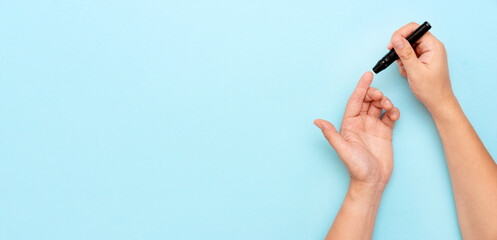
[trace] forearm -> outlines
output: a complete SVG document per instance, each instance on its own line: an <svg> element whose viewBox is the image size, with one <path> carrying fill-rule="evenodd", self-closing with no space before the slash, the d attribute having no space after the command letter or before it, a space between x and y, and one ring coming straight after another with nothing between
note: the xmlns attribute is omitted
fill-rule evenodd
<svg viewBox="0 0 497 240"><path fill-rule="evenodd" d="M377 213L380 203L384 187L385 186L373 185L368 185L357 183L351 181L349 188L342 205L326 237L327 240L338 240L345 239L349 240L362 239L371 239L373 234L374 226Z"/></svg>
<svg viewBox="0 0 497 240"><path fill-rule="evenodd" d="M438 129L443 144L448 167L450 174L457 211L460 228L464 239L497 239L497 166L479 138L454 96L452 99L435 111L431 111Z"/></svg>

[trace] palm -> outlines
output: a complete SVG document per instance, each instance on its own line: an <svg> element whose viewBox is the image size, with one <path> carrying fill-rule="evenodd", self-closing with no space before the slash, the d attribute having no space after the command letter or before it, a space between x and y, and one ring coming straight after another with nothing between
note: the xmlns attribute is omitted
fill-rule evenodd
<svg viewBox="0 0 497 240"><path fill-rule="evenodd" d="M385 181L390 177L393 165L392 134L392 129L386 125L378 118L366 114L346 119L342 123L341 130L341 134L345 141L347 150L344 152L343 157L352 176L360 180L367 181L377 181L375 180Z"/></svg>
<svg viewBox="0 0 497 240"><path fill-rule="evenodd" d="M400 116L399 112L381 92L374 88L370 88L372 77L372 73L365 73L359 82L347 105L339 134L335 129L332 124L324 120L316 120L315 124L322 129L323 133L347 167L352 178L366 182L386 182L390 177L393 167L392 131L395 122ZM383 109L387 112L380 118Z"/></svg>

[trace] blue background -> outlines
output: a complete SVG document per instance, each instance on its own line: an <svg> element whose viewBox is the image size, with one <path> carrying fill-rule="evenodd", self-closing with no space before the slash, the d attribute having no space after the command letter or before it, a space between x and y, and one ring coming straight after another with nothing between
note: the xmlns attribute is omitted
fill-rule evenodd
<svg viewBox="0 0 497 240"><path fill-rule="evenodd" d="M339 126L346 101L362 73L370 69L386 52L386 46L393 31L411 21L421 22L428 20L433 26L432 33L444 42L448 52L453 88L469 118L492 155L497 153L495 70L497 63L496 1L463 2L445 1L237 1L96 1L0 1L0 239L323 239L337 212L348 187L348 172L312 122L316 118L325 118ZM440 140L430 115L413 95L394 66L375 77L373 85L383 91L402 112L394 133L395 168L379 209L374 239L460 239L450 182Z"/></svg>

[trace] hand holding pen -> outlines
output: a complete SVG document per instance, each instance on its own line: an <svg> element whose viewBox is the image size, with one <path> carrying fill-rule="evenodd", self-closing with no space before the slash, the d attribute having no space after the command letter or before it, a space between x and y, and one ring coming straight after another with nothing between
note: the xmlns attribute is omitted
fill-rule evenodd
<svg viewBox="0 0 497 240"><path fill-rule="evenodd" d="M432 27L426 22L421 25L410 23L402 27L394 33L388 45L389 51L372 70L378 73L396 60L401 75L407 78L410 87L414 94L430 111L442 142L452 185L461 234L464 239L497 239L497 169L497 165L483 144L469 121L466 117L452 90L449 74L447 56L444 45L428 31ZM326 138L337 152L349 171L350 175L350 185L342 205L329 231L326 239L372 239L376 216L385 186L388 182L393 166L393 155L392 134L394 122L399 119L400 113L378 90L370 87L373 76L370 72L363 75L346 108L340 131L338 133L330 122L316 119L315 123L322 131ZM404 161L411 159L403 155Z"/></svg>

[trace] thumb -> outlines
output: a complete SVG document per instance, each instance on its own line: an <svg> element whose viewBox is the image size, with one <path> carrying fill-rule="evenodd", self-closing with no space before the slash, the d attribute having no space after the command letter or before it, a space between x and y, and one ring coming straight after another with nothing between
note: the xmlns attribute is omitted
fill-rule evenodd
<svg viewBox="0 0 497 240"><path fill-rule="evenodd" d="M323 134L330 144L335 150L338 153L342 150L345 145L345 141L342 136L338 133L334 126L329 122L325 120L319 119L318 119L314 121L314 124L319 128L320 128Z"/></svg>
<svg viewBox="0 0 497 240"><path fill-rule="evenodd" d="M414 71L421 66L421 63L417 57L415 52L410 43L404 38L400 37L395 37L397 38L392 39L393 45L396 52L405 68L406 72L413 71Z"/></svg>

